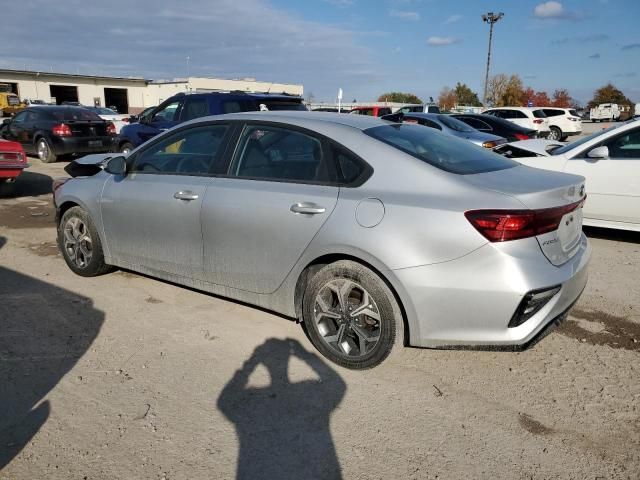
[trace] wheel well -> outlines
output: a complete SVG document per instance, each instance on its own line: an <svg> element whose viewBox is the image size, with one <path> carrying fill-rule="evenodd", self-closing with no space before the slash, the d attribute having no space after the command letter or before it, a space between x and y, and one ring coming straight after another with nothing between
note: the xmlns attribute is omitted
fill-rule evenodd
<svg viewBox="0 0 640 480"><path fill-rule="evenodd" d="M56 225L59 225L63 215L71 208L76 206L80 206L76 203L71 201L67 201L62 204L57 210L56 215Z"/></svg>
<svg viewBox="0 0 640 480"><path fill-rule="evenodd" d="M385 283L392 293L400 309L404 326L404 334L403 345L409 345L409 326L405 309L403 304L397 292L389 281L380 271L370 264L356 257L344 254L329 254L318 258L309 263L302 271L299 276L296 285L294 297L296 317L299 321L302 317L302 306L304 294L308 282L318 270L329 264L342 260L349 260L361 264L376 273Z"/></svg>

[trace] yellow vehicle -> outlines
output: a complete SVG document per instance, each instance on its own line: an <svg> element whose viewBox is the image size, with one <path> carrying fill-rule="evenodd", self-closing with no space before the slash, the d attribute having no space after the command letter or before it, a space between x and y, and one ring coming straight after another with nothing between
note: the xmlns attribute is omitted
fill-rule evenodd
<svg viewBox="0 0 640 480"><path fill-rule="evenodd" d="M4 83L0 83L0 117L5 116L11 116L27 107L22 103L17 95L11 91L11 85Z"/></svg>

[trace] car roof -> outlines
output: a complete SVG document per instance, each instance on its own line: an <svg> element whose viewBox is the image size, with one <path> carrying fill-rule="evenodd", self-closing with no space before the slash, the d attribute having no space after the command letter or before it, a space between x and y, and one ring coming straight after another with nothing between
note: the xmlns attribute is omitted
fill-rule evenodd
<svg viewBox="0 0 640 480"><path fill-rule="evenodd" d="M547 107L522 107L512 106L508 107L504 106L506 107L493 107L487 110L512 110L529 111L540 110L538 109L549 108Z"/></svg>
<svg viewBox="0 0 640 480"><path fill-rule="evenodd" d="M291 111L282 110L280 111L246 112L203 117L190 122L232 119L237 120L250 120L280 122L287 122L301 126L305 124L320 123L338 125L349 127L361 130L387 125L391 125L393 123L377 117L358 115L349 115L340 113L328 112L298 111L291 110Z"/></svg>
<svg viewBox="0 0 640 480"><path fill-rule="evenodd" d="M422 112L410 112L403 115L406 117L413 117L429 119L436 121L439 121L439 118L443 115L447 115L445 114L432 113Z"/></svg>
<svg viewBox="0 0 640 480"><path fill-rule="evenodd" d="M298 101L303 99L297 95L291 95L284 93L253 92L236 91L229 92L178 92L171 97L190 96L221 96L229 98L249 98L258 100L261 99L270 99L289 100Z"/></svg>

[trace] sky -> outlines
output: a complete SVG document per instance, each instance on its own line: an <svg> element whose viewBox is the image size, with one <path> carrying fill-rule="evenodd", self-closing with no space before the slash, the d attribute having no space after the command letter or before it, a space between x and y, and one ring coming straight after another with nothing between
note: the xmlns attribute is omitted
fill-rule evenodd
<svg viewBox="0 0 640 480"><path fill-rule="evenodd" d="M489 29L480 16L489 11L505 13L494 28L491 73L517 74L534 90L568 89L573 97L586 104L597 88L611 81L635 102L640 102L640 0L242 0L58 0L7 1L2 7L3 21L1 40L0 68L10 68L101 75L136 76L152 79L198 76L229 78L255 77L259 80L303 84L306 96L312 94L315 101L334 101L339 87L344 90L344 100L370 101L387 91L413 92L425 100L436 98L444 86L453 87L457 81L467 84L482 97Z"/></svg>

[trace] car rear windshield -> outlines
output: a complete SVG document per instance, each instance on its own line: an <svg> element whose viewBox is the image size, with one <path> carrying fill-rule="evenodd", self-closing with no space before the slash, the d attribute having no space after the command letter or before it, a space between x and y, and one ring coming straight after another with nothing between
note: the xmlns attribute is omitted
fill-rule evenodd
<svg viewBox="0 0 640 480"><path fill-rule="evenodd" d="M71 108L67 109L62 109L52 110L48 113L53 116L55 120L64 121L100 121L101 119L97 114L91 111L81 108Z"/></svg>
<svg viewBox="0 0 640 480"><path fill-rule="evenodd" d="M532 113L535 118L547 118L547 117L543 110L534 110Z"/></svg>
<svg viewBox="0 0 640 480"><path fill-rule="evenodd" d="M454 130L462 132L472 132L476 130L465 123L453 117L446 115L440 115L438 118L444 125Z"/></svg>
<svg viewBox="0 0 640 480"><path fill-rule="evenodd" d="M371 128L363 131L368 135L431 165L442 170L457 174L473 174L500 170L509 168L519 165L518 163L461 139L456 138L422 126L406 124L399 125L388 125Z"/></svg>
<svg viewBox="0 0 640 480"><path fill-rule="evenodd" d="M258 103L263 104L271 111L288 110L306 111L307 109L302 102L289 101L267 100L259 100Z"/></svg>

